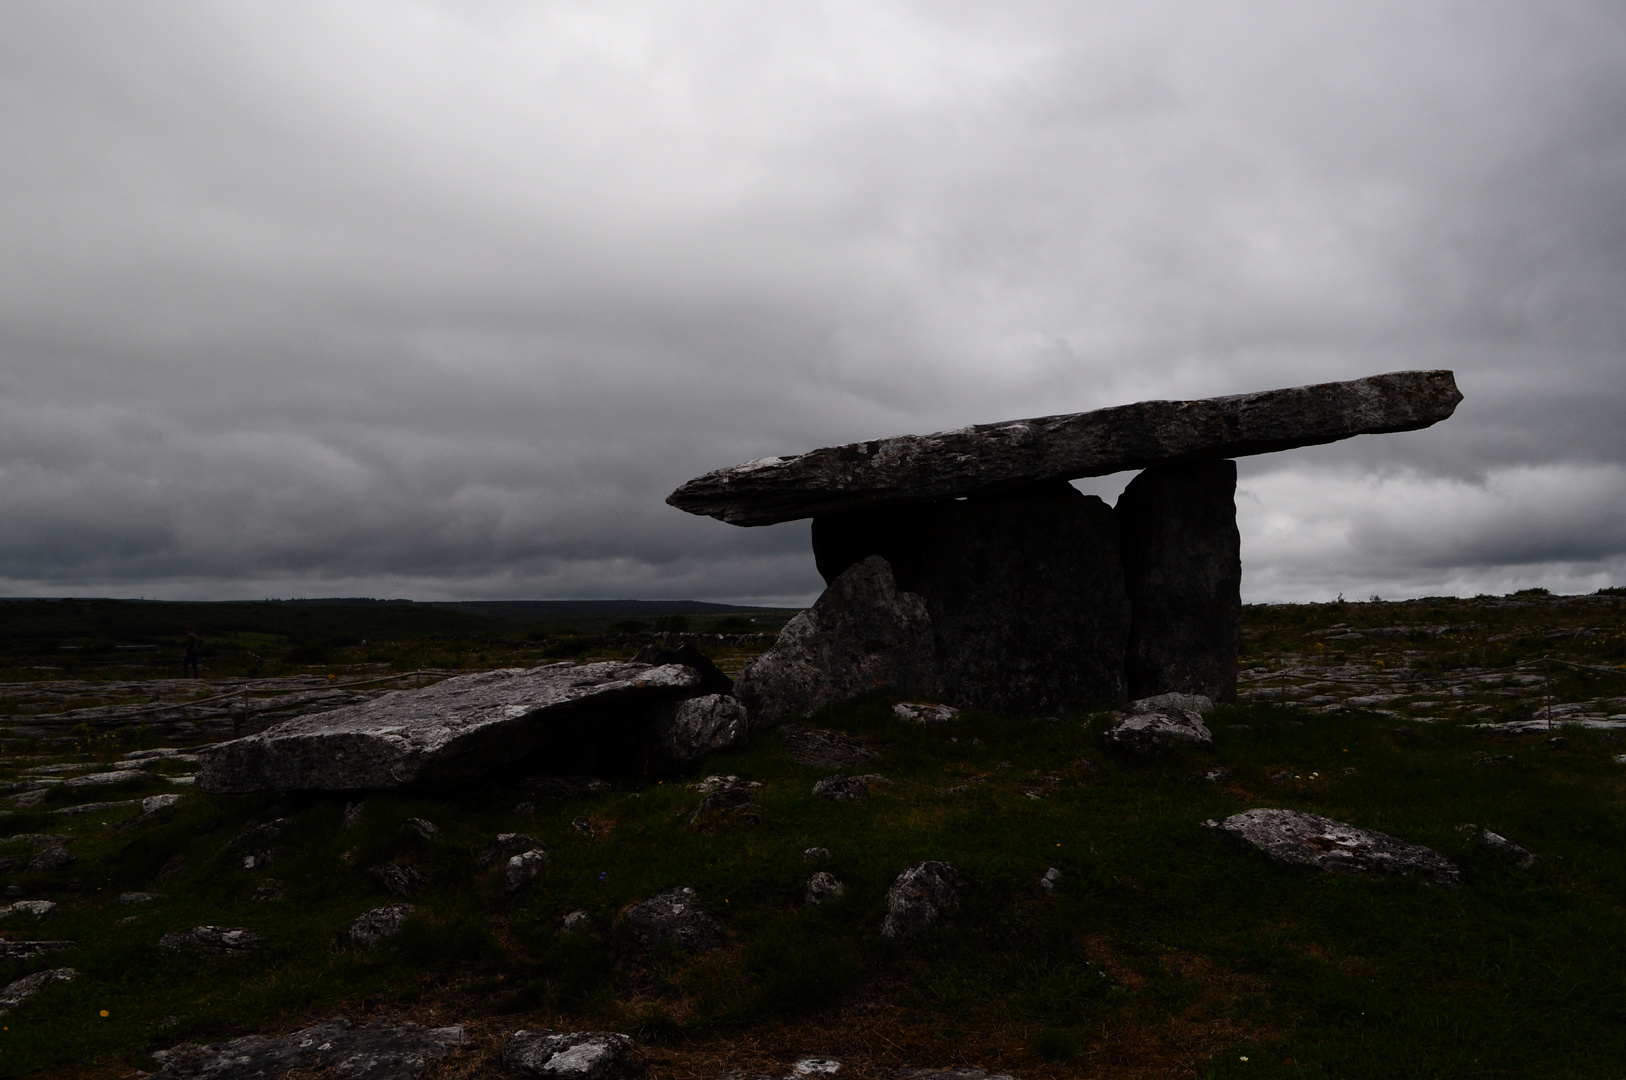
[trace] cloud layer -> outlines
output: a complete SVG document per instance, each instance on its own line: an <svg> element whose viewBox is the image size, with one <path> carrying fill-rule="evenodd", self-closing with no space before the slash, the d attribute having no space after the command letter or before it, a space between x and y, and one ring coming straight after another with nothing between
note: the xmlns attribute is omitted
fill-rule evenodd
<svg viewBox="0 0 1626 1080"><path fill-rule="evenodd" d="M1441 427L1246 461L1239 501L1250 600L1490 591L1539 584L1570 591L1626 582L1626 152L1626 14L1615 4L1146 4L1113 13L1086 5L491 3L13 4L0 22L0 593L209 597L362 594L427 598L636 596L799 602L818 590L804 522L747 531L677 513L661 499L687 477L738 461L844 441L1162 397L1198 397L1418 367L1454 367L1467 400Z"/></svg>

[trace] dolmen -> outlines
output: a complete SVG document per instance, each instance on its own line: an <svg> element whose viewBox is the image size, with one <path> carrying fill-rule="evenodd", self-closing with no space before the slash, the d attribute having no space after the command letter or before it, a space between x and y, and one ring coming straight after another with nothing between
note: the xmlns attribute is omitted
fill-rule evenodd
<svg viewBox="0 0 1626 1080"><path fill-rule="evenodd" d="M209 792L232 793L272 790L364 791L408 787L433 790L458 786L507 768L561 774L674 771L712 751L741 743L748 735L745 710L731 694L732 681L691 646L642 659L505 669L449 678L424 689L396 692L359 704L288 720L259 733L201 749L196 788Z"/></svg>
<svg viewBox="0 0 1626 1080"><path fill-rule="evenodd" d="M751 461L690 480L666 500L680 510L747 527L811 518L814 560L828 587L811 608L788 623L774 648L746 668L735 691L755 726L807 714L869 690L1017 714L1106 704L1174 692L1234 701L1240 627L1240 537L1235 517L1236 457L1329 443L1359 435L1423 429L1449 417L1462 399L1450 371L1432 369L1193 401L1150 401L1082 413L978 425L924 436L900 436ZM1069 480L1140 469L1114 506L1075 490Z"/></svg>

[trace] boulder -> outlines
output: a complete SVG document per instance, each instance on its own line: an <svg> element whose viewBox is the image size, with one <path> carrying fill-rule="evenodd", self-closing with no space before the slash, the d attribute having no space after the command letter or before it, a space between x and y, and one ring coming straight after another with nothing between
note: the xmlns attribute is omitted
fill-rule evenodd
<svg viewBox="0 0 1626 1080"><path fill-rule="evenodd" d="M962 873L948 862L926 861L907 868L892 883L887 892L888 913L881 927L882 936L889 938L907 937L938 921L944 912L959 906L962 891L969 883Z"/></svg>
<svg viewBox="0 0 1626 1080"><path fill-rule="evenodd" d="M409 916L416 912L416 905L403 903L373 909L358 917L348 929L348 937L356 948L369 949L385 938L399 933Z"/></svg>
<svg viewBox="0 0 1626 1080"><path fill-rule="evenodd" d="M1119 554L1118 526L1110 506L1057 481L963 500L920 500L816 517L811 528L816 564L828 582L857 561L878 555L889 561L898 590L921 597L929 617L933 661L943 693L924 697L1005 712L1036 712L1123 700L1125 693L1123 660L1130 627L1130 611Z"/></svg>
<svg viewBox="0 0 1626 1080"><path fill-rule="evenodd" d="M709 694L687 699L667 707L655 719L650 735L650 750L652 757L670 766L679 767L695 763L714 752L742 745L748 740L749 724L745 707L732 695Z"/></svg>
<svg viewBox="0 0 1626 1080"><path fill-rule="evenodd" d="M159 947L175 951L183 951L222 955L246 955L257 949L263 940L259 934L249 929L205 925L164 935L158 942Z"/></svg>
<svg viewBox="0 0 1626 1080"><path fill-rule="evenodd" d="M410 1023L397 1026L376 1023L357 1028L342 1017L279 1037L252 1035L210 1045L184 1044L151 1054L160 1065L152 1080L267 1080L295 1069L338 1075L355 1080L418 1080L430 1063L445 1057L464 1043L464 1029L460 1026L426 1029Z"/></svg>
<svg viewBox="0 0 1626 1080"><path fill-rule="evenodd" d="M820 871L811 875L804 888L803 896L806 903L817 905L829 900L838 900L845 894L845 885L831 873Z"/></svg>
<svg viewBox="0 0 1626 1080"><path fill-rule="evenodd" d="M1132 479L1116 504L1121 554L1131 616L1125 664L1129 695L1138 698L1176 693L1205 696L1225 703L1236 699L1237 652L1240 640L1240 536L1235 517L1236 465L1223 460L1151 467Z"/></svg>
<svg viewBox="0 0 1626 1080"><path fill-rule="evenodd" d="M385 789L411 785L445 786L465 782L541 749L585 742L611 749L640 743L660 707L694 694L703 676L685 666L605 662L578 666L566 663L529 669L512 668L451 678L421 690L393 692L364 703L286 721L253 735L201 749L197 787L210 792Z"/></svg>
<svg viewBox="0 0 1626 1080"><path fill-rule="evenodd" d="M1103 738L1110 744L1140 754L1160 753L1180 747L1206 747L1212 745L1212 735L1199 714L1191 710L1164 707L1149 711L1123 715L1104 733Z"/></svg>
<svg viewBox="0 0 1626 1080"><path fill-rule="evenodd" d="M527 889L530 885L551 863L548 853L538 847L513 856L508 861L504 870L504 892L511 897Z"/></svg>
<svg viewBox="0 0 1626 1080"><path fill-rule="evenodd" d="M884 558L870 557L849 567L835 579L809 610L800 613L787 623L774 646L744 669L734 691L746 708L753 728L788 717L805 717L825 706L877 689L930 696L940 695L930 621L922 598L896 588L891 567Z"/></svg>
<svg viewBox="0 0 1626 1080"><path fill-rule="evenodd" d="M0 989L0 1017L5 1015L54 982L73 982L77 975L74 968L58 968L39 971L11 982Z"/></svg>
<svg viewBox="0 0 1626 1080"><path fill-rule="evenodd" d="M979 425L923 436L905 436L826 448L790 457L768 457L710 473L683 484L666 499L674 508L751 527L839 512L899 499L959 498L1050 480L1068 480L1160 465L1243 456L1332 442L1362 434L1416 430L1450 417L1461 397L1450 371L1403 371L1354 380L1192 401L1149 401L1089 412Z"/></svg>
<svg viewBox="0 0 1626 1080"><path fill-rule="evenodd" d="M877 755L854 739L841 733L793 724L785 724L783 730L783 738L793 760L804 766L822 768L864 764L875 759Z"/></svg>
<svg viewBox="0 0 1626 1080"><path fill-rule="evenodd" d="M697 894L692 888L684 886L668 890L630 909L627 915L637 942L646 947L654 947L670 942L692 952L709 952L722 944L722 928L700 907Z"/></svg>
<svg viewBox="0 0 1626 1080"><path fill-rule="evenodd" d="M630 1037L619 1033L590 1031L561 1033L546 1029L522 1030L511 1035L503 1049L502 1058L504 1065L526 1077L557 1078L561 1080L599 1080L610 1075L619 1060L635 1043Z"/></svg>
<svg viewBox="0 0 1626 1080"><path fill-rule="evenodd" d="M1277 862L1315 866L1327 872L1387 875L1418 873L1441 885L1460 885L1462 880L1455 863L1429 848L1413 844L1383 833L1359 828L1318 815L1283 809L1254 809L1217 821L1211 819L1203 824L1259 849Z"/></svg>

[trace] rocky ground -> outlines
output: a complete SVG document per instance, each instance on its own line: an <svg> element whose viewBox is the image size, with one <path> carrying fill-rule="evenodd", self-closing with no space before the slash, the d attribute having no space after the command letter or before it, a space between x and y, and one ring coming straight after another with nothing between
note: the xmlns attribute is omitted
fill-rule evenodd
<svg viewBox="0 0 1626 1080"><path fill-rule="evenodd" d="M1146 756L1113 746L1107 714L1010 718L861 704L770 734L686 777L539 778L518 771L456 796L205 796L192 788L199 747L315 707L337 707L450 674L349 670L279 679L9 684L0 693L18 703L0 740L0 1074L60 1077L392 1077L669 1076L695 1080L822 1075L960 1077L1381 1075L1385 1053L1420 1063L1421 1074L1583 1075L1626 1052L1606 1005L1619 991L1609 958L1626 944L1626 765L1626 596L1499 598L1251 607L1245 611L1240 704L1207 714L1213 740Z"/></svg>

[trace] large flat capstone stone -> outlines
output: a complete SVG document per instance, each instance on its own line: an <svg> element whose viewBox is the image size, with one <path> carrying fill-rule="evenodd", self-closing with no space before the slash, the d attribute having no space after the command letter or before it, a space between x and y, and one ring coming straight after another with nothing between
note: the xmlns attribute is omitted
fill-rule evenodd
<svg viewBox="0 0 1626 1080"><path fill-rule="evenodd" d="M703 675L686 665L607 662L582 665L564 663L529 669L506 669L451 678L422 690L397 692L357 705L286 721L260 733L202 749L196 788L211 792L315 790L377 790L412 785L441 786L466 782L548 746L587 738L634 740L666 704L699 693Z"/></svg>
<svg viewBox="0 0 1626 1080"><path fill-rule="evenodd" d="M985 424L922 436L908 435L820 449L792 457L770 457L711 472L681 485L666 501L681 510L744 526L763 525L849 510L896 499L963 497L1051 480L1067 480L1159 465L1244 456L1328 443L1359 435L1417 430L1448 418L1462 398L1450 370L1398 372L1353 380L1190 401L1149 401L1088 412Z"/></svg>

